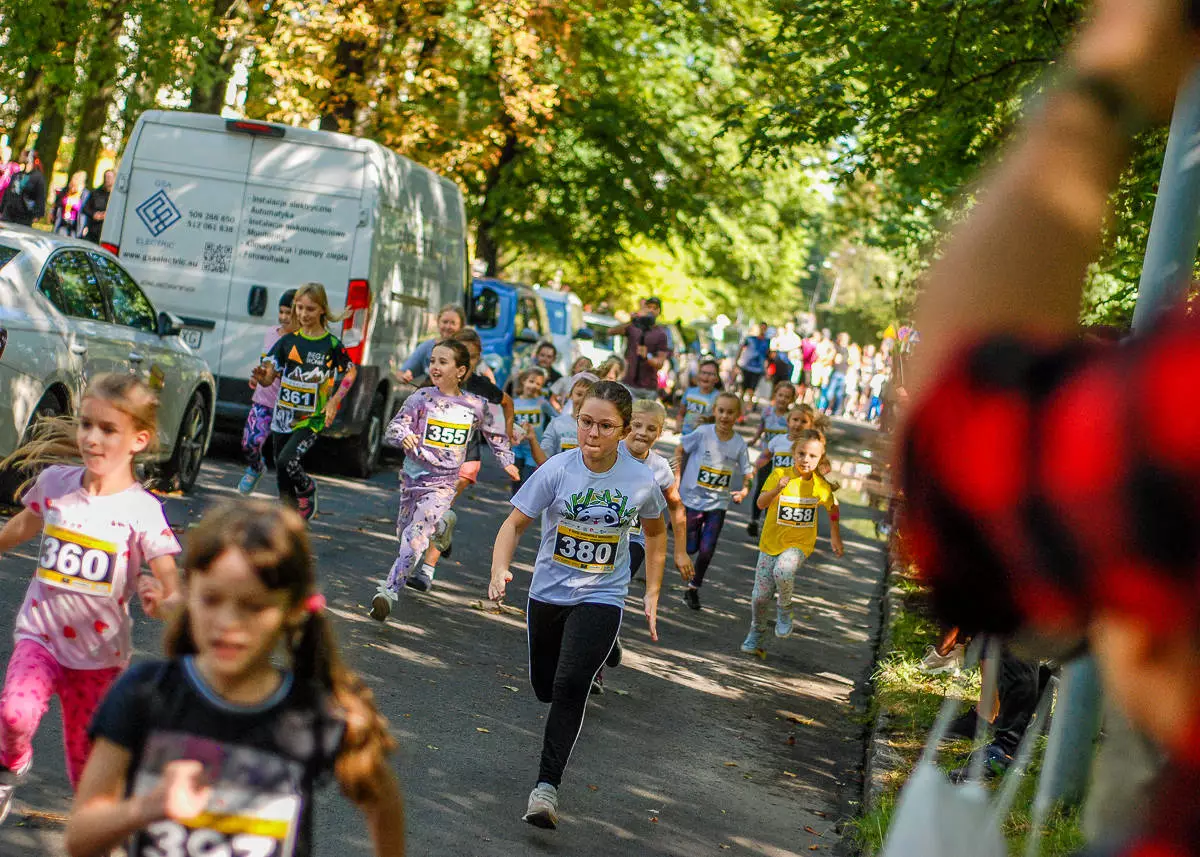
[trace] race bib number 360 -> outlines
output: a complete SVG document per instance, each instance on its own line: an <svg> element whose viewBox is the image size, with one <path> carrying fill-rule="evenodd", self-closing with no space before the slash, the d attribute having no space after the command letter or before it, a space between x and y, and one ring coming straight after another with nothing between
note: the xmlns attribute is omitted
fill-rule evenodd
<svg viewBox="0 0 1200 857"><path fill-rule="evenodd" d="M816 518L816 504L811 499L807 501L796 499L781 498L778 507L777 520L780 525L794 527L810 527L815 526Z"/></svg>
<svg viewBox="0 0 1200 857"><path fill-rule="evenodd" d="M620 534L619 530L609 527L590 527L586 524L564 521L559 524L555 536L553 559L560 564L588 573L597 574L609 574L615 570L615 560Z"/></svg>
<svg viewBox="0 0 1200 857"><path fill-rule="evenodd" d="M48 585L83 594L102 596L111 596L118 553L116 544L96 539L48 524L44 530L37 572L38 579Z"/></svg>
<svg viewBox="0 0 1200 857"><path fill-rule="evenodd" d="M720 469L707 465L702 465L697 475L697 483L699 487L709 490L719 492L727 491L731 487L732 477L732 470L726 469Z"/></svg>
<svg viewBox="0 0 1200 857"><path fill-rule="evenodd" d="M431 419L427 422L423 441L425 445L441 448L461 447L466 445L470 431L470 425L446 422Z"/></svg>

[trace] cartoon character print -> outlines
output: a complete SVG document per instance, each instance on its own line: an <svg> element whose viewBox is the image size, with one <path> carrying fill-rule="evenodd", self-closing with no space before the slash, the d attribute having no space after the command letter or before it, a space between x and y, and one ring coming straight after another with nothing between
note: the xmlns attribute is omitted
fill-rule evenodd
<svg viewBox="0 0 1200 857"><path fill-rule="evenodd" d="M553 558L560 564L590 574L609 574L615 570L616 557L622 540L627 539L629 530L637 521L637 509L626 494L616 489L599 490L588 488L564 501L556 533Z"/></svg>

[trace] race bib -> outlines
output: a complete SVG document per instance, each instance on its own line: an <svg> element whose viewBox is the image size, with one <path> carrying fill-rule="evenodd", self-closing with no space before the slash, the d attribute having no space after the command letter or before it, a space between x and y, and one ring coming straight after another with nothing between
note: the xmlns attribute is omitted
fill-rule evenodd
<svg viewBox="0 0 1200 857"><path fill-rule="evenodd" d="M615 559L621 531L617 528L591 525L585 523L561 521L556 532L553 559L560 564L591 574L609 574L615 570Z"/></svg>
<svg viewBox="0 0 1200 857"><path fill-rule="evenodd" d="M732 469L721 469L708 465L701 465L697 477L697 486L715 492L721 492L729 490L732 480Z"/></svg>
<svg viewBox="0 0 1200 857"><path fill-rule="evenodd" d="M518 425L527 425L540 423L542 418L542 413L540 409L532 410L516 410L514 413L514 422Z"/></svg>
<svg viewBox="0 0 1200 857"><path fill-rule="evenodd" d="M772 440L775 438L786 434L788 430L785 426L781 428L765 428L765 434L768 440Z"/></svg>
<svg viewBox="0 0 1200 857"><path fill-rule="evenodd" d="M578 444L577 439L569 439L571 440L563 439L560 444L560 451L570 451L578 448Z"/></svg>
<svg viewBox="0 0 1200 857"><path fill-rule="evenodd" d="M429 419L426 424L423 443L429 446L443 448L464 447L467 443L472 425L462 423Z"/></svg>
<svg viewBox="0 0 1200 857"><path fill-rule="evenodd" d="M113 543L93 538L53 525L47 525L44 529L36 577L45 584L77 593L100 596L111 596L113 589L113 577L117 566L118 547Z"/></svg>
<svg viewBox="0 0 1200 857"><path fill-rule="evenodd" d="M318 382L313 382L284 378L281 383L278 401L286 407L290 409L300 418L313 414L317 407Z"/></svg>
<svg viewBox="0 0 1200 857"><path fill-rule="evenodd" d="M685 398L685 409L687 413L699 415L703 415L708 411L710 404L707 400L691 398Z"/></svg>
<svg viewBox="0 0 1200 857"><path fill-rule="evenodd" d="M792 498L780 497L777 513L777 522L782 526L801 528L815 527L817 501L812 498Z"/></svg>
<svg viewBox="0 0 1200 857"><path fill-rule="evenodd" d="M295 851L290 841L292 824L285 820L279 821L256 817L236 816L220 816L205 814L185 823L165 820L150 824L141 835L139 846L131 857L193 857L199 855L218 857L288 857ZM291 804L299 804L295 799L290 799Z"/></svg>
<svg viewBox="0 0 1200 857"><path fill-rule="evenodd" d="M772 464L773 468L792 468L794 460L792 454L778 453L773 456Z"/></svg>

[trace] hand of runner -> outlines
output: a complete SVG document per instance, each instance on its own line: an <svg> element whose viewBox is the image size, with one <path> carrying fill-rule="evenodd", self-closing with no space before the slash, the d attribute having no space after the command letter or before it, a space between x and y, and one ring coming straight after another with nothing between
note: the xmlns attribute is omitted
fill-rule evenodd
<svg viewBox="0 0 1200 857"><path fill-rule="evenodd" d="M150 618L160 618L159 609L162 602L164 589L160 581L151 574L144 573L138 575L137 584L137 592L143 612Z"/></svg>
<svg viewBox="0 0 1200 857"><path fill-rule="evenodd" d="M644 597L644 612L647 619L651 640L653 642L658 642L659 639L657 631L657 614L658 598L657 594L652 596L648 594Z"/></svg>
<svg viewBox="0 0 1200 857"><path fill-rule="evenodd" d="M255 367L252 373L252 380L258 384L264 386L269 386L275 381L276 373L274 366L269 363L262 363Z"/></svg>
<svg viewBox="0 0 1200 857"><path fill-rule="evenodd" d="M505 471L509 476L512 481L520 481L520 472L518 468L515 464L511 464L505 467Z"/></svg>
<svg viewBox="0 0 1200 857"><path fill-rule="evenodd" d="M167 764L157 785L143 800L143 814L148 823L165 819L184 821L199 816L206 808L213 788L205 783L203 763L192 760L177 760Z"/></svg>
<svg viewBox="0 0 1200 857"><path fill-rule="evenodd" d="M499 571L493 570L489 586L489 599L498 602L502 600L505 594L506 584L513 579L511 572L504 570Z"/></svg>
<svg viewBox="0 0 1200 857"><path fill-rule="evenodd" d="M412 372L408 370L404 370L399 373L399 378L402 382L407 383L411 382L414 376Z"/></svg>
<svg viewBox="0 0 1200 857"><path fill-rule="evenodd" d="M781 476L777 484L777 488L781 491L789 484L791 480L791 476Z"/></svg>
<svg viewBox="0 0 1200 857"><path fill-rule="evenodd" d="M419 439L413 434L407 434L402 441L402 447L407 451L415 450L419 445Z"/></svg>
<svg viewBox="0 0 1200 857"><path fill-rule="evenodd" d="M742 489L732 493L732 498L733 502L739 504L744 501L748 493L747 489Z"/></svg>
<svg viewBox="0 0 1200 857"><path fill-rule="evenodd" d="M694 576L695 571L693 562L689 554L685 551L678 551L675 556L675 564L684 582L690 582Z"/></svg>

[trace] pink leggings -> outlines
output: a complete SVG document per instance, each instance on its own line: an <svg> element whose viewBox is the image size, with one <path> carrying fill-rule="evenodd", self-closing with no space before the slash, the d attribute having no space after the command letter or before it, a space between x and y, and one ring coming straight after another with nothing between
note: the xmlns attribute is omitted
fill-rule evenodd
<svg viewBox="0 0 1200 857"><path fill-rule="evenodd" d="M61 702L68 774L73 788L77 785L92 746L86 733L91 719L108 689L123 670L116 668L86 670L70 669L61 665L47 649L32 640L21 640L16 643L8 668L3 689L0 693L0 763L11 770L20 771L32 758L32 740L41 719L48 709L50 697L57 693Z"/></svg>

